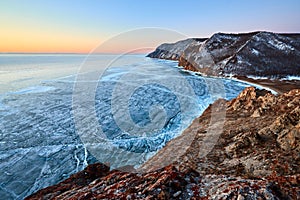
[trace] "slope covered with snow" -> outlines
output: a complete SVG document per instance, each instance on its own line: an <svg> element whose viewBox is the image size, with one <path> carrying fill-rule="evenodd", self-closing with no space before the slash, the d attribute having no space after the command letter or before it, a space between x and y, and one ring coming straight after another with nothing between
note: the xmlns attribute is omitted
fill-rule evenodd
<svg viewBox="0 0 300 200"><path fill-rule="evenodd" d="M300 76L300 34L280 34L268 32L251 32L253 33L237 34L233 34L217 33L207 39L189 39L177 42L177 43L159 46L156 50L147 56L154 58L171 59L179 60L179 65L184 67L189 70L198 71L204 74L216 76L226 76L230 75L245 76L258 76L282 78L291 75L296 76Z"/></svg>

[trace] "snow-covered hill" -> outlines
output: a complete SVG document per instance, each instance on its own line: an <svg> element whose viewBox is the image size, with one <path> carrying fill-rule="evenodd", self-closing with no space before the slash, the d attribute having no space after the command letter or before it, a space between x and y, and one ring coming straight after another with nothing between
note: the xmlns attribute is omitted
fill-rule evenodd
<svg viewBox="0 0 300 200"><path fill-rule="evenodd" d="M221 76L227 76L231 75L244 76L259 76L277 78L282 78L291 75L296 76L300 76L300 34L282 34L267 32L251 32L253 33L234 34L217 33L207 39L189 39L177 42L173 44L162 44L153 52L148 55L148 57L166 59L178 60L180 66L184 66L187 70L198 71L206 75Z"/></svg>

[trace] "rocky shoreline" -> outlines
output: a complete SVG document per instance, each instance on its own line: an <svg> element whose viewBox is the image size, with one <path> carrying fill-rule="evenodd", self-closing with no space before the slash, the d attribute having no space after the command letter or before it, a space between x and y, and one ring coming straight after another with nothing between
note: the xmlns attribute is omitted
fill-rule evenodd
<svg viewBox="0 0 300 200"><path fill-rule="evenodd" d="M94 164L89 166L83 171L73 175L68 179L58 184L39 191L26 199L229 199L300 199L300 172L299 168L300 160L300 90L293 90L287 93L276 96L265 90L259 90L251 87L245 89L238 97L230 101L221 99L209 106L203 114L198 118L178 137L171 141L153 157L149 160L136 172L128 172L117 170L109 171L109 167L102 164ZM205 157L199 156L199 148L210 127L211 115L214 108L214 115L218 115L225 108L226 116L222 132L213 148ZM181 142L187 138L192 138L192 143L180 157L175 157L171 165L165 165L171 156L169 152L178 152L176 143Z"/></svg>

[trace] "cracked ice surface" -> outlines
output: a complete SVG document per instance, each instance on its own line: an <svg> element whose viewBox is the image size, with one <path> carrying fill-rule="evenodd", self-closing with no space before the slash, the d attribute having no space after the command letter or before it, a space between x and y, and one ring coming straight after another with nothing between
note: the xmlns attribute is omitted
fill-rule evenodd
<svg viewBox="0 0 300 200"><path fill-rule="evenodd" d="M1 122L0 127L1 142L0 145L0 184L0 195L5 199L20 199L42 188L56 183L66 178L71 174L83 169L87 164L87 153L84 147L74 129L74 125L71 114L71 92L67 90L66 85L56 83L55 86L61 89L43 91L43 92L20 94L10 94L2 98L2 103L6 105L6 109L1 113L0 118Z"/></svg>
<svg viewBox="0 0 300 200"><path fill-rule="evenodd" d="M37 85L23 88L15 92L1 93L0 98L0 195L2 199L21 199L40 189L56 183L83 169L88 164L97 160L90 154L81 141L79 136L76 132L74 120L72 113L72 96L75 77L70 75L60 79L46 79ZM98 121L107 137L112 140L114 144L127 151L153 153L162 147L168 141L177 135L215 99L210 96L205 80L201 77L181 71L176 67L177 63L170 61L153 61L142 57L143 65L128 65L109 69L101 80L102 84L97 89L94 99ZM180 77L184 77L193 89L199 106L187 111L187 117L182 113L178 101L179 96L187 99L192 98L180 92L175 92L168 88L153 84L136 85L136 89L129 99L128 109L134 123L142 127L148 124L151 118L160 119L161 115L152 106L160 105L165 109L166 123L161 130L154 133L148 133L142 137L133 137L125 131L119 128L114 119L113 114L124 107L117 105L116 110L112 112L110 104L114 87L118 84L127 85L131 84L119 78L126 73L129 69L143 81L147 79L168 79L169 84L180 87L183 82L178 81ZM235 81L222 79L225 89L227 99L235 97L246 85ZM82 121L86 122L86 129L90 129L88 116L83 116ZM177 75L169 76L171 69L178 71ZM148 68L144 70L131 70L143 66ZM121 94L116 94L114 101L118 102ZM177 125L181 124L183 119L187 119L181 128ZM113 162L121 162L129 158L123 157L122 160L117 160ZM164 68L157 69L157 65L163 64ZM111 152L100 152L111 156ZM65 58L58 61L66 63ZM125 121L120 121L128 128Z"/></svg>

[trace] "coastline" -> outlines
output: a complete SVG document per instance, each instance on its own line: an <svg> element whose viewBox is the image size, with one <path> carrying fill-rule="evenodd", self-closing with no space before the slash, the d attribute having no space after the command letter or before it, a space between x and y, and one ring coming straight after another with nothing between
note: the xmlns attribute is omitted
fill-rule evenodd
<svg viewBox="0 0 300 200"><path fill-rule="evenodd" d="M179 66L191 71L198 72L204 76L234 79L245 83L247 82L260 88L268 88L272 91L276 91L278 95L300 87L299 55L300 45L299 47L300 34L296 34L292 36L287 34L261 31L242 34L216 33L207 39L197 38L190 38L172 43L165 43L160 45L152 52L147 55L147 57L169 60L177 60ZM296 80L290 80L291 76L296 78ZM281 41L280 46L278 42ZM265 77L271 77L266 79Z"/></svg>
<svg viewBox="0 0 300 200"><path fill-rule="evenodd" d="M231 77L221 76L208 76L198 71L193 71L186 69L182 66L178 66L176 67L183 71L191 74L197 76L207 77L218 78L222 78L234 80L240 82L249 84L260 89L265 89L271 92L276 95L280 95L281 94L286 93L294 89L300 89L300 80L291 80L271 79L267 78L261 79L255 79L243 76L236 76L236 75Z"/></svg>

